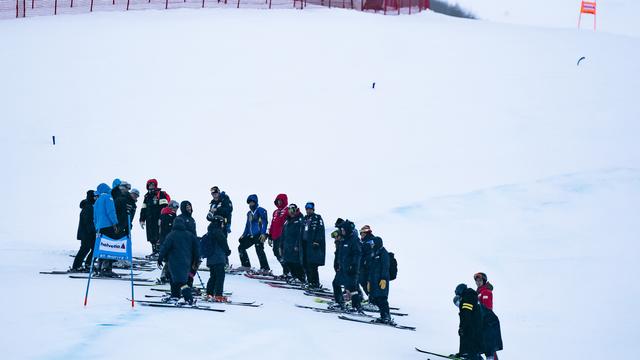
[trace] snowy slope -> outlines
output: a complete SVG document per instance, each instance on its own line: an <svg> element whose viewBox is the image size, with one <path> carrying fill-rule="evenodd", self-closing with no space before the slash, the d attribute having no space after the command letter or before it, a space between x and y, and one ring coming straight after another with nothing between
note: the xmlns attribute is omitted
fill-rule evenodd
<svg viewBox="0 0 640 360"><path fill-rule="evenodd" d="M411 349L417 345L444 352L455 352L457 315L451 303L452 289L478 271L486 271L496 287L496 312L502 317L506 358L535 359L552 353L561 358L594 358L627 354L637 350L636 316L627 314L637 291L622 296L620 287L630 283L638 268L632 257L637 251L640 110L635 106L635 85L640 81L640 42L633 38L568 30L542 29L446 18L432 13L409 17L384 17L345 11L260 11L180 10L34 18L0 23L0 46L12 55L0 58L3 80L0 90L3 128L0 138L4 172L0 182L6 210L0 228L0 278L16 294L56 295L47 301L29 295L17 304L12 296L1 297L2 318L8 320L0 341L3 358L110 358L127 354L211 356L213 349L224 358L255 356L280 359L285 354L303 354L310 359L342 356L388 358L420 357ZM246 196L256 192L269 212L276 193L285 192L299 205L312 199L329 224L339 216L370 224L400 259L400 277L392 285L391 302L412 315L400 321L420 327L416 334L343 322L326 315L294 309L293 302L311 302L299 294L269 288L246 279L230 278L227 286L238 300L255 299L265 303L263 309L230 309L224 314L167 313L143 308L131 311L123 299L129 295L126 284L94 284L88 309L81 309L84 282L36 274L38 270L68 267L67 251L76 247L77 206L85 191L118 176L140 188L152 176L175 198L192 200L202 234L211 185L218 185L230 194L236 206L231 244L240 236ZM135 253L150 251L138 227L133 232ZM348 339L369 339L370 347L354 347ZM330 284L331 268L322 271L324 285Z"/></svg>
<svg viewBox="0 0 640 360"><path fill-rule="evenodd" d="M480 19L507 23L573 29L577 27L578 18L581 2L580 0L539 0L535 1L527 0L446 0L451 4L458 4L463 8L469 10ZM636 20L640 12L640 2L632 0L602 0L597 2L597 27L599 31L637 37L640 37L640 23ZM584 15L582 29L593 29L593 17L589 15Z"/></svg>

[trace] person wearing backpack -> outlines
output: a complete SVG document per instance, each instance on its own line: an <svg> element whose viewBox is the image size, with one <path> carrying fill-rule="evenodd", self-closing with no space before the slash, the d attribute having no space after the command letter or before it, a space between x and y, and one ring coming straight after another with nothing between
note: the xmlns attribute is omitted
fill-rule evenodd
<svg viewBox="0 0 640 360"><path fill-rule="evenodd" d="M226 222L224 217L219 215L214 215L211 218L207 233L201 240L201 256L207 258L207 266L210 270L210 277L206 289L207 296L208 300L216 302L227 302L228 298L224 296L225 265L226 265L228 256L232 253L228 245L227 239Z"/></svg>
<svg viewBox="0 0 640 360"><path fill-rule="evenodd" d="M363 246L369 246L371 250L371 255L368 261L368 280L366 288L369 293L369 302L379 307L380 318L376 319L377 322L393 325L394 323L390 316L389 303L388 303L390 272L390 259L388 251L383 246L383 242L380 237L374 236L372 240L372 245L366 244Z"/></svg>
<svg viewBox="0 0 640 360"><path fill-rule="evenodd" d="M498 360L497 352L503 349L499 319L493 311L493 296L492 292L493 288L492 284L488 282L486 273L480 272L473 275L477 288L478 297L483 316L482 320L483 346L483 352L487 360Z"/></svg>

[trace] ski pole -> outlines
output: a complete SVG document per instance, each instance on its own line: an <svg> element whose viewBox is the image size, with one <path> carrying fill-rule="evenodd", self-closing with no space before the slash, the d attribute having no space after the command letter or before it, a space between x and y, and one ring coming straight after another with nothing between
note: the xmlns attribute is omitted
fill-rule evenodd
<svg viewBox="0 0 640 360"><path fill-rule="evenodd" d="M201 284L202 289L205 290L206 290L206 289L202 280L200 276L198 271L196 269L196 275L197 275L199 280Z"/></svg>

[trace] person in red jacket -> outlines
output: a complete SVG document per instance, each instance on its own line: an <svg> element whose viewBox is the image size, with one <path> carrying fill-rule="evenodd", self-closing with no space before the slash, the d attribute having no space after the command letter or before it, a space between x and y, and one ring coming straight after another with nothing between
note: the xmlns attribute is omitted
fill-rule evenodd
<svg viewBox="0 0 640 360"><path fill-rule="evenodd" d="M493 287L487 280L487 274L480 272L475 274L474 275L474 279L476 283L479 303L489 310L493 310L493 295L492 293Z"/></svg>
<svg viewBox="0 0 640 360"><path fill-rule="evenodd" d="M503 348L499 319L498 318L493 311L493 286L488 282L487 275L481 271L473 275L477 286L478 299L481 306L483 315L482 324L483 339L482 343L483 351L487 360L498 360L497 351L502 350Z"/></svg>
<svg viewBox="0 0 640 360"><path fill-rule="evenodd" d="M284 223L286 222L288 214L288 198L286 194L278 194L274 202L276 208L273 212L271 224L268 233L268 243L273 249L274 256L275 256L282 266L283 270L283 277L289 276L290 270L284 261L282 255L282 243L281 239Z"/></svg>

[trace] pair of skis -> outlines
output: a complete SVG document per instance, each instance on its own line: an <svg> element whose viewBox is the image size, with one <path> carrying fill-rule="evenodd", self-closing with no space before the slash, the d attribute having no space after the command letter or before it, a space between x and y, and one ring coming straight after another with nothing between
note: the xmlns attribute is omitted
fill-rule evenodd
<svg viewBox="0 0 640 360"><path fill-rule="evenodd" d="M370 315L347 312L340 310L336 310L325 308L321 308L303 305L294 305L299 308L310 309L317 312L339 314L338 318L344 320L374 325L381 325L396 328L398 329L415 331L416 327L401 325L393 323L384 323L380 322L374 317Z"/></svg>

